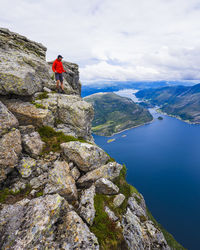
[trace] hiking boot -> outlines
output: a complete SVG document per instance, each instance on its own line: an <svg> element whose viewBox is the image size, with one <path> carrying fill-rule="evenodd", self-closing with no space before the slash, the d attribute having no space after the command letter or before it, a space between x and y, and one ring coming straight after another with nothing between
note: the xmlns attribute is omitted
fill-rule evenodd
<svg viewBox="0 0 200 250"><path fill-rule="evenodd" d="M64 90L61 90L61 93L64 94L65 94Z"/></svg>

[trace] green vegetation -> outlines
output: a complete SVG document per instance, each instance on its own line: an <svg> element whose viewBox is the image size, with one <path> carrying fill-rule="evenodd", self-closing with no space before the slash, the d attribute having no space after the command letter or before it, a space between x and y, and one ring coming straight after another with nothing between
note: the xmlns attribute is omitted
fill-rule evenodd
<svg viewBox="0 0 200 250"><path fill-rule="evenodd" d="M78 139L72 136L68 135L66 135L62 132L56 132L53 128L46 126L38 128L38 131L42 139L45 143L45 145L43 149L43 155L44 153L48 153L51 151L55 152L59 152L61 150L60 145L62 143L72 141L88 142L82 139L83 138L78 138Z"/></svg>
<svg viewBox="0 0 200 250"><path fill-rule="evenodd" d="M161 230L168 244L171 248L171 249L182 250L187 250L177 242L172 235L165 230L162 225L158 223L154 217L153 217L151 213L148 209L147 207L147 214L150 220L152 220L157 228Z"/></svg>
<svg viewBox="0 0 200 250"><path fill-rule="evenodd" d="M15 192L7 188L4 188L4 189L0 191L0 203L14 203L19 200L24 198L30 193L32 189L30 185L27 184L25 188L26 189L20 189L20 190Z"/></svg>
<svg viewBox="0 0 200 250"><path fill-rule="evenodd" d="M158 119L159 120L163 120L163 117L159 116Z"/></svg>
<svg viewBox="0 0 200 250"><path fill-rule="evenodd" d="M161 111L162 111L170 115L178 117L183 120L185 121L189 121L195 123L200 123L200 84L197 84L193 86L170 86L161 88L153 89L145 89L140 91L136 93L137 98L142 98L147 102L153 105L157 105L160 106Z"/></svg>
<svg viewBox="0 0 200 250"><path fill-rule="evenodd" d="M45 109L47 108L43 105L39 103L37 103L34 101L32 101L31 104L35 105L36 108Z"/></svg>
<svg viewBox="0 0 200 250"><path fill-rule="evenodd" d="M44 196L43 195L43 191L39 191L36 193L36 197Z"/></svg>
<svg viewBox="0 0 200 250"><path fill-rule="evenodd" d="M56 126L60 124L64 124L63 123L60 119L55 119L55 124Z"/></svg>
<svg viewBox="0 0 200 250"><path fill-rule="evenodd" d="M125 242L124 237L123 239L122 229L118 227L116 223L110 220L107 214L104 210L104 206L109 204L113 201L111 201L111 197L105 195L97 194L96 194L94 198L94 204L96 212L95 217L93 224L90 228L90 229L97 237L100 245L100 249L128 249Z"/></svg>
<svg viewBox="0 0 200 250"><path fill-rule="evenodd" d="M84 100L92 104L94 108L95 113L94 118L92 124L92 130L95 134L107 136L111 136L112 134L117 133L126 129L142 125L147 122L150 122L153 118L147 109L145 109L128 98L119 96L113 93L99 93L89 96L85 97Z"/></svg>
<svg viewBox="0 0 200 250"><path fill-rule="evenodd" d="M45 91L41 93L36 97L36 101L37 100L47 99L49 97L47 92Z"/></svg>
<svg viewBox="0 0 200 250"><path fill-rule="evenodd" d="M113 200L115 196L111 196L100 194L96 194L94 200L94 204L96 212L94 222L90 228L93 233L97 236L101 249L128 249L123 237L122 229L118 227L116 223L110 220L107 214L104 210L104 207L107 206L114 212L117 217L121 219L126 210L128 199L135 192L139 197L140 195L137 190L126 182L126 168L124 164L119 176L116 178L114 182L119 188L119 192L125 195L125 199L123 203L117 209L113 205Z"/></svg>

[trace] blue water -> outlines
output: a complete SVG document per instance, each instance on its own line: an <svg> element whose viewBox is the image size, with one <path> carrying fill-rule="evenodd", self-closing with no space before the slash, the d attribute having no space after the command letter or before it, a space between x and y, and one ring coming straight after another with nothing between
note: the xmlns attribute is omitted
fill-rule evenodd
<svg viewBox="0 0 200 250"><path fill-rule="evenodd" d="M152 123L140 127L125 131L112 137L103 137L94 135L95 142L120 163L125 163L127 167L127 181L138 189L144 196L146 203L153 215L175 238L179 242L188 249L196 250L200 248L200 126L188 124L174 118L162 115L164 119L160 121L155 117L161 116L152 110L155 119ZM111 138L115 138L115 142L106 143ZM126 138L121 136L126 134Z"/></svg>

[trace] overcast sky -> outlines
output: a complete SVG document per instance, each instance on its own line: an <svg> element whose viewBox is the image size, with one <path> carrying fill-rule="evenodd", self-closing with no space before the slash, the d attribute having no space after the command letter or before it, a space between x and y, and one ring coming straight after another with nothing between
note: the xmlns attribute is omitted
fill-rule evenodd
<svg viewBox="0 0 200 250"><path fill-rule="evenodd" d="M30 39L43 43L48 48L47 53L47 60L53 60L58 54L62 54L65 60L78 63L80 67L81 79L83 83L92 82L99 80L131 80L135 81L152 80L200 80L200 0L6 0L0 0L0 26L8 28L12 31L17 32L26 36Z"/></svg>

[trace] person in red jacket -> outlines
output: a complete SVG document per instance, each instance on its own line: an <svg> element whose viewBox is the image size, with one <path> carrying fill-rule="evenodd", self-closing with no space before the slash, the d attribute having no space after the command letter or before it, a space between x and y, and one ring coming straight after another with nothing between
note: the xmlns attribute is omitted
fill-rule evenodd
<svg viewBox="0 0 200 250"><path fill-rule="evenodd" d="M62 60L63 57L60 55L58 55L57 59L53 62L52 69L54 73L55 71L56 87L59 93L59 86L61 83L61 90L63 94L64 92L63 76L62 73L65 72L66 72L63 67Z"/></svg>

